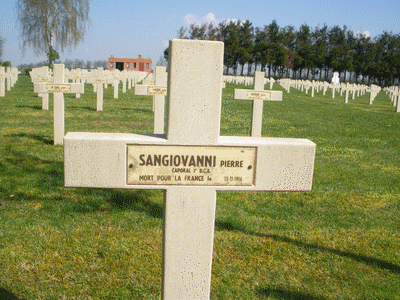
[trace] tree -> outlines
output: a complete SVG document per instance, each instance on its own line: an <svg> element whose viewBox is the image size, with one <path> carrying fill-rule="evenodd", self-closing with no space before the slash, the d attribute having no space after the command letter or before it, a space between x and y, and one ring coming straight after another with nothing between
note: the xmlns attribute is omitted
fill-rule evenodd
<svg viewBox="0 0 400 300"><path fill-rule="evenodd" d="M93 64L92 61L88 60L87 61L85 65L85 68L88 69L92 69Z"/></svg>
<svg viewBox="0 0 400 300"><path fill-rule="evenodd" d="M312 55L313 65L314 67L319 69L319 80L321 80L322 72L322 71L325 67L325 77L326 75L326 59L327 55L328 35L328 28L325 24L322 28L317 27L312 34L313 40L313 44L312 48L313 50ZM314 75L315 74L315 70L313 70Z"/></svg>
<svg viewBox="0 0 400 300"><path fill-rule="evenodd" d="M161 55L158 61L157 60L156 66L163 66L167 67L168 63L166 59L162 56Z"/></svg>
<svg viewBox="0 0 400 300"><path fill-rule="evenodd" d="M164 58L168 63L169 51L169 47L167 47L164 51Z"/></svg>
<svg viewBox="0 0 400 300"><path fill-rule="evenodd" d="M65 68L70 69L74 68L73 67L73 61L70 59L66 59L64 62L64 64Z"/></svg>
<svg viewBox="0 0 400 300"><path fill-rule="evenodd" d="M207 40L207 24L205 23L199 26L196 24L194 23L190 25L189 33L190 35L190 39L199 40Z"/></svg>
<svg viewBox="0 0 400 300"><path fill-rule="evenodd" d="M399 39L399 35L394 35L391 31L390 33L385 31L380 35L376 39L376 43L379 53L378 58L379 66L377 69L377 73L376 78L378 78L380 85L394 85L394 78L398 76L400 64L399 53L400 48Z"/></svg>
<svg viewBox="0 0 400 300"><path fill-rule="evenodd" d="M272 23L262 29L257 27L255 32L254 60L262 65L261 70L263 71L265 70L265 66L267 63L269 68L268 72L268 76L272 76L271 68L274 72L274 75L276 75L276 70L279 69L281 70L280 75L282 75L285 64L285 57L288 62L291 53L287 52L284 43L283 29L281 31L275 19Z"/></svg>
<svg viewBox="0 0 400 300"><path fill-rule="evenodd" d="M238 30L239 40L239 45L238 62L242 65L241 74L243 77L244 73L244 66L247 62L248 63L252 64L254 60L254 53L253 49L254 45L254 29L252 25L252 23L247 20L246 21L241 23L239 26ZM249 69L248 72L249 74Z"/></svg>
<svg viewBox="0 0 400 300"><path fill-rule="evenodd" d="M108 64L107 60L95 60L93 64L93 67L96 68L102 67L103 69L107 69Z"/></svg>
<svg viewBox="0 0 400 300"><path fill-rule="evenodd" d="M48 60L49 62L49 66L51 67L50 63L55 61L60 58L60 57L57 51L53 49L49 49L51 50L47 53Z"/></svg>
<svg viewBox="0 0 400 300"><path fill-rule="evenodd" d="M49 53L49 66L52 66L55 59L53 53L55 47L59 48L62 52L65 50L70 50L83 41L87 25L90 23L89 14L90 6L89 4L90 0L17 0L16 7L19 22L21 26L21 35L23 42L23 47L24 51L28 47L32 47L36 55L44 53Z"/></svg>
<svg viewBox="0 0 400 300"><path fill-rule="evenodd" d="M371 62L371 54L369 53L371 50L371 39L362 34L357 34L356 37L355 49L353 50L355 51L354 56L354 63L353 61L355 76L356 83L358 83L358 79L362 74L363 78L367 73L368 67Z"/></svg>
<svg viewBox="0 0 400 300"><path fill-rule="evenodd" d="M340 72L345 72L345 80L346 78L346 70L351 70L352 68L353 53L351 48L348 42L350 36L355 36L352 32L347 33L347 28L345 25L342 30L339 26L335 26L331 28L328 34L328 39L329 43L327 60L328 64L334 71L338 71L340 76ZM353 41L350 42L353 43Z"/></svg>
<svg viewBox="0 0 400 300"><path fill-rule="evenodd" d="M185 36L187 29L187 27L186 29L183 25L178 32L178 38L181 39L186 39L189 37Z"/></svg>
<svg viewBox="0 0 400 300"><path fill-rule="evenodd" d="M312 35L311 28L306 24L301 25L297 33L296 46L297 53L302 58L298 60L299 62L298 68L300 71L300 77L301 77L303 69L307 69L307 74L306 78L309 79L309 70L315 66L313 59L313 52Z"/></svg>
<svg viewBox="0 0 400 300"><path fill-rule="evenodd" d="M73 62L73 68L80 68L80 69L84 68L85 64L85 62L81 59L75 59Z"/></svg>
<svg viewBox="0 0 400 300"><path fill-rule="evenodd" d="M9 61L5 61L0 64L4 67L11 67L11 62Z"/></svg>
<svg viewBox="0 0 400 300"><path fill-rule="evenodd" d="M214 26L215 25L211 22L210 22L207 29L208 40L219 40L219 35L218 28Z"/></svg>
<svg viewBox="0 0 400 300"><path fill-rule="evenodd" d="M219 24L220 40L224 42L224 64L227 68L229 74L229 68L233 68L233 74L237 76L237 63L239 59L240 51L240 42L239 44L240 36L239 31L240 21L229 21L231 22L224 21Z"/></svg>
<svg viewBox="0 0 400 300"><path fill-rule="evenodd" d="M285 52L284 63L284 67L286 70L291 69L293 70L295 64L298 60L298 56L296 52L296 32L294 27L292 26L286 26L286 27L280 29L281 35L281 42Z"/></svg>

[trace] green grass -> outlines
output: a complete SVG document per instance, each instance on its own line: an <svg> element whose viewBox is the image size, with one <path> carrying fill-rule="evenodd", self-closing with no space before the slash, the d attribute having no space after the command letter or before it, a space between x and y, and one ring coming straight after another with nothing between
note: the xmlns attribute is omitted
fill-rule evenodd
<svg viewBox="0 0 400 300"><path fill-rule="evenodd" d="M312 192L218 192L211 293L213 299L400 299L400 117L385 93L380 93L370 107L368 94L344 104L344 96L316 93L314 98L292 88L290 95L284 91L283 102L264 102L262 136L311 139L317 146ZM13 89L0 99L0 299L159 299L161 294L161 277L163 192L98 189L68 189L63 187L63 147L53 145L52 99L49 112L41 110L41 99L34 94L29 78L21 76ZM90 85L85 85L85 94L76 100L74 95L65 95L65 131L153 133L152 98L135 96L132 88L124 95L120 86L119 99L114 99L112 86L104 91L104 112L96 112L96 97ZM251 101L233 99L233 89L246 87L228 84L223 93L221 135L249 135L251 124ZM274 89L284 90L275 84Z"/></svg>

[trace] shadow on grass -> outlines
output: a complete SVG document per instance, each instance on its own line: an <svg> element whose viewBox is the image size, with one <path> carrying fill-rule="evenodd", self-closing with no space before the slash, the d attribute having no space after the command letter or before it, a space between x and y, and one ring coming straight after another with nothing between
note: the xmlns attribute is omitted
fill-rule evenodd
<svg viewBox="0 0 400 300"><path fill-rule="evenodd" d="M97 109L92 107L86 106L69 106L68 109L83 109L91 111L97 111Z"/></svg>
<svg viewBox="0 0 400 300"><path fill-rule="evenodd" d="M22 105L18 105L15 107L22 108L29 108L38 110L42 110L42 106L34 105L35 106Z"/></svg>
<svg viewBox="0 0 400 300"><path fill-rule="evenodd" d="M388 270L394 273L400 274L400 266L380 259L375 258L362 255L355 254L348 252L330 248L314 244L302 242L288 237L271 234L263 234L241 228L229 222L224 222L216 221L215 226L215 230L223 230L236 231L244 233L250 235L267 239L272 239L278 241L289 243L299 247L302 247L306 249L311 249L324 252L327 252L344 257L352 259L355 261L378 267L382 269Z"/></svg>
<svg viewBox="0 0 400 300"><path fill-rule="evenodd" d="M38 141L42 142L49 145L53 145L54 144L54 140L53 139L49 139L44 137L40 135L35 134L19 133L18 134L14 134L6 135L6 137L25 137L37 140Z"/></svg>
<svg viewBox="0 0 400 300"><path fill-rule="evenodd" d="M27 201L37 199L39 194L41 199L46 199L51 196L51 202L60 201L63 203L56 209L60 209L64 214L83 213L87 213L99 211L109 210L110 208L132 210L145 213L154 218L163 218L163 210L162 203L159 204L153 199L162 197L162 191L140 190L94 189L96 188L77 188L76 191L67 192L64 188L64 169L63 162L42 159L37 156L24 153L10 149L8 149L8 155L3 158L4 162L0 163L0 171L7 177L22 177L26 175L35 174L34 176L28 176L31 178L28 184L36 187L38 193L27 193L23 191L16 191L16 184L11 182L7 185L1 187L0 191L6 194L12 194L14 200L23 200ZM13 136L25 136L25 134L19 134ZM69 200L72 194L74 201ZM53 209L51 205L46 209Z"/></svg>
<svg viewBox="0 0 400 300"><path fill-rule="evenodd" d="M123 209L127 209L145 213L152 217L161 219L163 216L163 206L149 200L153 195L154 191L142 190L129 191L119 190L113 190L111 196L108 201L114 208Z"/></svg>
<svg viewBox="0 0 400 300"><path fill-rule="evenodd" d="M277 299L290 300L323 300L324 298L316 296L314 296L310 294L293 291L289 291L278 288L263 288L256 291L257 294L268 297L273 297Z"/></svg>
<svg viewBox="0 0 400 300"><path fill-rule="evenodd" d="M120 108L117 110L126 110L138 112L148 113L153 112L149 109L143 109L135 108L131 108L127 107L129 108Z"/></svg>
<svg viewBox="0 0 400 300"><path fill-rule="evenodd" d="M18 183L20 178L30 178L28 184L37 188L40 192L45 194L49 191L63 186L63 163L51 160L42 159L38 156L32 155L19 151L8 149L7 155L1 158L5 162L0 165L3 177L11 179L7 185L4 181L3 190L4 192L13 194L15 195L15 199L26 200L34 199L38 195L31 193L27 194L22 191L25 189L20 189L20 183Z"/></svg>
<svg viewBox="0 0 400 300"><path fill-rule="evenodd" d="M19 298L12 293L1 287L0 288L0 300L22 300L22 298Z"/></svg>

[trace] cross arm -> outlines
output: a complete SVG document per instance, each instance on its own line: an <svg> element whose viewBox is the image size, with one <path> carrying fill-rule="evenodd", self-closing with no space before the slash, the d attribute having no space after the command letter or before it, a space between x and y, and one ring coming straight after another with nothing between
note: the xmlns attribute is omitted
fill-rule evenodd
<svg viewBox="0 0 400 300"><path fill-rule="evenodd" d="M283 94L282 91L260 90L239 89L235 89L234 94L234 99L251 100L259 100L278 101L282 101Z"/></svg>
<svg viewBox="0 0 400 300"><path fill-rule="evenodd" d="M77 93L81 94L84 93L84 85L80 83L64 83L60 84L54 83L37 83L35 84L34 85L34 92L37 93L58 93L56 92L63 93Z"/></svg>
<svg viewBox="0 0 400 300"><path fill-rule="evenodd" d="M173 145L167 140L165 135L149 135L102 133L68 133L64 138L64 186L70 187L114 188L129 189L162 189L167 190L171 185L135 185L127 184L127 172L128 168L127 155L127 145ZM307 191L311 190L316 145L309 140L297 139L239 137L219 137L218 142L214 147L252 147L256 150L254 179L253 184L246 186L219 185L213 186L216 190L278 191ZM235 156L229 159L235 162Z"/></svg>
<svg viewBox="0 0 400 300"><path fill-rule="evenodd" d="M135 95L162 95L166 96L167 94L167 87L165 86L144 85L143 85L136 85L135 90Z"/></svg>

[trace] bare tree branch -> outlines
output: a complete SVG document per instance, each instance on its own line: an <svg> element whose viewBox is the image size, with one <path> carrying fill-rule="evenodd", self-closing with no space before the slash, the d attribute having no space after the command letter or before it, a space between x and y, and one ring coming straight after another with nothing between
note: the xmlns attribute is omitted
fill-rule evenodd
<svg viewBox="0 0 400 300"><path fill-rule="evenodd" d="M21 26L21 35L23 42L23 51L28 47L32 47L36 55L50 52L52 49L57 48L62 52L66 50L70 51L83 41L87 26L90 24L89 12L90 10L90 0L17 0L16 5L18 16L18 20ZM50 65L53 61L49 61Z"/></svg>

